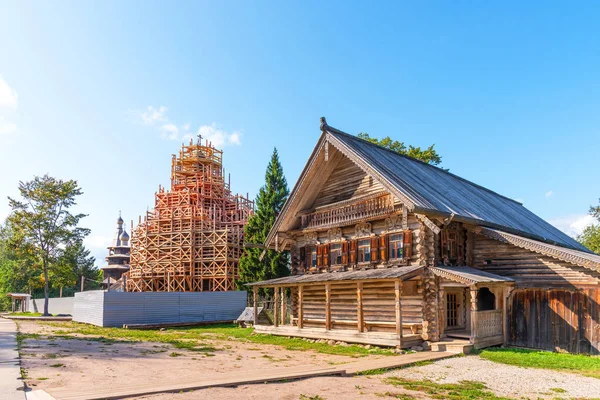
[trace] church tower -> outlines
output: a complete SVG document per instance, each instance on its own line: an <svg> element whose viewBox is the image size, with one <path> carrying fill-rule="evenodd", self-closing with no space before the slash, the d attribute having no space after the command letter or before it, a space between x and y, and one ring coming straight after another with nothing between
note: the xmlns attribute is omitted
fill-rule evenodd
<svg viewBox="0 0 600 400"><path fill-rule="evenodd" d="M130 254L129 235L125 229L123 220L120 214L117 223L117 230L111 246L108 247L109 252L106 258L107 265L101 267L103 274L103 284L108 285L108 278L110 278L111 283L116 283L122 276L126 272L130 270Z"/></svg>

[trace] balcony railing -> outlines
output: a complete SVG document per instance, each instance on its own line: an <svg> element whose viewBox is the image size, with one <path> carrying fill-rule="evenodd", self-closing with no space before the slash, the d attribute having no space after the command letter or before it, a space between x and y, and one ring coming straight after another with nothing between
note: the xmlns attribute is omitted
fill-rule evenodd
<svg viewBox="0 0 600 400"><path fill-rule="evenodd" d="M503 335L503 310L491 310L489 311L475 311L473 316L475 319L475 336L478 338L485 338Z"/></svg>
<svg viewBox="0 0 600 400"><path fill-rule="evenodd" d="M341 225L355 221L385 215L394 211L394 202L392 196L388 194L382 194L357 201L349 202L342 202L338 207L329 207L326 209L307 214L301 216L301 228L304 229L330 227Z"/></svg>

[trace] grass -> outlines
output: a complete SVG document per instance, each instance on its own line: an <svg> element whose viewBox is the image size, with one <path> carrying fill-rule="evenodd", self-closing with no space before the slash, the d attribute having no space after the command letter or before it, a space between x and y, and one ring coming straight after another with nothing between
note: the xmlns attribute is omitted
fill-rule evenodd
<svg viewBox="0 0 600 400"><path fill-rule="evenodd" d="M483 383L474 381L462 381L458 383L446 384L438 383L428 380L409 380L398 377L389 377L383 382L408 390L426 393L430 397L434 399L463 400L510 400L509 398L497 396L486 387Z"/></svg>
<svg viewBox="0 0 600 400"><path fill-rule="evenodd" d="M16 312L12 313L9 313L8 316L16 316L37 317L42 316L42 313L28 312Z"/></svg>
<svg viewBox="0 0 600 400"><path fill-rule="evenodd" d="M366 349L356 345L342 346L330 345L326 343L313 343L302 339L262 334L253 334L253 328L241 328L233 324L223 324L194 327L180 327L161 330L134 330L118 328L105 328L71 322L52 322L44 324L62 328L54 334L69 337L75 334L115 340L140 341L158 342L171 344L177 348L208 353L216 351L214 347L207 345L205 341L213 339L225 341L237 341L280 346L288 350L297 351L307 351L312 350L319 353L357 357L373 354L384 355L396 355L392 350L377 348Z"/></svg>
<svg viewBox="0 0 600 400"><path fill-rule="evenodd" d="M359 372L355 375L367 376L376 375L380 375L393 370L405 368L410 367L416 367L429 365L434 363L431 361L426 360L424 361L420 361L410 364L399 367L383 368L374 369L370 370L362 371Z"/></svg>
<svg viewBox="0 0 600 400"><path fill-rule="evenodd" d="M529 368L537 368L571 372L600 379L600 357L574 354L558 353L546 351L510 348L489 348L479 352L479 357L495 362Z"/></svg>

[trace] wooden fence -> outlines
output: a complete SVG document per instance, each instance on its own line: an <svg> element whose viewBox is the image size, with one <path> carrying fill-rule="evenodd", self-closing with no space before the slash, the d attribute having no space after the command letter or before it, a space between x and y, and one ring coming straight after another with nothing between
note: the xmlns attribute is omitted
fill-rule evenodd
<svg viewBox="0 0 600 400"><path fill-rule="evenodd" d="M568 290L521 289L516 290L509 305L509 326L508 343L516 346L556 351L560 350L577 353L600 354L600 289Z"/></svg>

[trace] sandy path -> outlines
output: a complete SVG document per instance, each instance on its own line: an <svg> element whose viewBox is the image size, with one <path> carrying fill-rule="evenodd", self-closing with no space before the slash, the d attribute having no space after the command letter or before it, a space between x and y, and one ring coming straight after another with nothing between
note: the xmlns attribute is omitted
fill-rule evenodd
<svg viewBox="0 0 600 400"><path fill-rule="evenodd" d="M120 342L110 343L82 338L78 339L48 338L43 337L39 339L25 339L21 350L22 365L28 372L27 384L34 389L43 389L52 392L52 388L101 386L106 385L121 386L132 384L140 385L146 382L154 384L225 376L233 370L237 372L255 372L261 369L296 367L302 365L327 366L355 361L353 357L322 354L310 351L289 351L277 346L241 342L233 340L229 341L209 339L202 342L206 345L215 347L217 350L205 353L178 349L168 344L148 342ZM20 332L47 334L59 329L33 323L20 322ZM375 359L382 356L369 356Z"/></svg>

